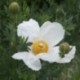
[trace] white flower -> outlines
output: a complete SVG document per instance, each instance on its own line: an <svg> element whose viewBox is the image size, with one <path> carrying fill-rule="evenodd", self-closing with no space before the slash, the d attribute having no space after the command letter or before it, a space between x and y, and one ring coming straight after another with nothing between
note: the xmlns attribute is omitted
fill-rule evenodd
<svg viewBox="0 0 80 80"><path fill-rule="evenodd" d="M27 51L21 52L16 53L11 57L18 60L23 60L23 61L27 66L33 70L37 71L41 69L41 66L40 59L50 62L66 63L70 62L72 58L73 60L75 52L75 47L73 47L69 53L64 56L66 57L62 58L60 57L59 52L59 47L56 47L56 46L64 37L65 31L60 23L47 21L47 22L44 23L41 27L40 29L38 22L32 19L28 20L30 21L24 21L20 24L18 26L17 31L17 35L25 39L28 37L28 41L33 43L31 47L30 47L31 49L28 53Z"/></svg>

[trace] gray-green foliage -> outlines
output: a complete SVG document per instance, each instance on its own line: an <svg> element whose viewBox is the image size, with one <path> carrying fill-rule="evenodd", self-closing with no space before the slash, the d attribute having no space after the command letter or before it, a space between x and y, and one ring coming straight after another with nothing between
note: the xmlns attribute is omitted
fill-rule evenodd
<svg viewBox="0 0 80 80"><path fill-rule="evenodd" d="M80 80L80 0L0 0L0 80ZM67 64L58 64L56 63L52 64L44 62L42 62L42 68L40 71L36 72L31 70L27 67L26 67L22 61L16 61L11 58L11 55L15 53L15 52L27 50L29 44L26 44L22 39L17 37L16 32L17 25L24 20L29 20L27 19L32 18L36 19L39 23L41 25L46 21L48 20L53 21L57 21L61 23L66 31L66 33L64 41L66 41L70 43L72 45L76 45L77 49L76 55L74 59L71 63ZM9 6L12 1L16 1L19 3L20 7L20 12L14 15L10 13L9 8Z"/></svg>

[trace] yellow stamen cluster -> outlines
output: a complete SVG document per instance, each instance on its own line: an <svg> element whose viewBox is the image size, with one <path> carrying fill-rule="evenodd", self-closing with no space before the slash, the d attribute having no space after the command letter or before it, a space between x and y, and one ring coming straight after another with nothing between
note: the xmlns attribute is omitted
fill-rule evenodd
<svg viewBox="0 0 80 80"><path fill-rule="evenodd" d="M45 41L39 40L41 41L35 41L32 46L32 50L34 54L45 53L48 51L48 45Z"/></svg>

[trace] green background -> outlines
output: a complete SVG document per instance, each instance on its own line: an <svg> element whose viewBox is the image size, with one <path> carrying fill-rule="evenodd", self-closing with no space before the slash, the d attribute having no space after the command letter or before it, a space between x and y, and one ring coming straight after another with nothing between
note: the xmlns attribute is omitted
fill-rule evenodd
<svg viewBox="0 0 80 80"><path fill-rule="evenodd" d="M0 80L80 80L80 0L0 0ZM28 50L27 45L29 45L29 43L25 44L25 42L19 38L17 37L16 33L16 29L18 24L25 20L30 20L28 19L32 18L38 21L41 26L45 21L49 20L54 22L55 21L60 22L64 27L64 28L66 31L65 39L62 41L66 41L72 45L75 45L77 49L75 57L69 64L59 64L55 63L51 64L46 62L42 62L42 68L41 70L37 72L33 71L26 66L25 65L22 61L17 61L12 59L11 56L13 54L16 52L21 51ZM20 9L18 13L16 14L12 14L9 9L9 5L14 1L17 1L20 7Z"/></svg>

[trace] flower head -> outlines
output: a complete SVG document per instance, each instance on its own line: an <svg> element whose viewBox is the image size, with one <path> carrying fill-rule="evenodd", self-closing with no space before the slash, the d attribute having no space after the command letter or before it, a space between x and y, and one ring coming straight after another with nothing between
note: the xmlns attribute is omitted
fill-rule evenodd
<svg viewBox="0 0 80 80"><path fill-rule="evenodd" d="M60 23L56 22L51 22L49 21L45 22L40 28L38 22L33 19L28 20L30 21L24 21L18 25L17 30L17 35L25 39L28 37L28 42L32 42L33 43L31 47L29 48L31 49L28 53L27 51L15 53L12 57L13 58L19 60L23 60L26 65L30 68L36 71L40 70L41 68L40 58L41 59L47 61L51 63L53 62L57 62L61 61L62 58L60 57L59 52L59 46L56 47L57 44L64 38L65 30L64 30L62 25ZM71 50L72 56L74 52L73 52L74 48L72 48L73 50ZM66 54L64 58L65 60L66 56ZM67 62L66 60L65 64Z"/></svg>
<svg viewBox="0 0 80 80"><path fill-rule="evenodd" d="M68 53L70 50L71 49L68 43L67 42L63 42L65 43L60 44L60 52L64 54L64 53Z"/></svg>
<svg viewBox="0 0 80 80"><path fill-rule="evenodd" d="M19 12L20 8L19 4L17 2L13 2L9 5L9 9L11 13L15 14Z"/></svg>

